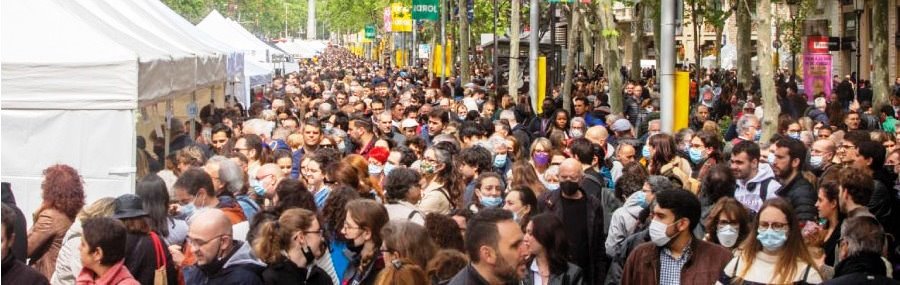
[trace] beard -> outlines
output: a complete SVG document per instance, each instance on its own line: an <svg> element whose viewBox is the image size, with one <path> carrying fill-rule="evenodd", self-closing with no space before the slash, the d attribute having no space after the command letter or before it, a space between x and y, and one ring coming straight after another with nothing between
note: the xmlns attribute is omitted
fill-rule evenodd
<svg viewBox="0 0 900 285"><path fill-rule="evenodd" d="M495 274L504 284L516 283L522 278L525 271L523 270L519 270L519 264L511 264L507 262L503 257L498 256L498 262L495 266Z"/></svg>

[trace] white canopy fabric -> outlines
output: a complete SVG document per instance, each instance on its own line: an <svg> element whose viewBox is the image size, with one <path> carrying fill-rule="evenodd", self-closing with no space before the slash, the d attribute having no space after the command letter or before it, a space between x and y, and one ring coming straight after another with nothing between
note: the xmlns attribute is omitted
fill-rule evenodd
<svg viewBox="0 0 900 285"><path fill-rule="evenodd" d="M311 58L316 56L322 53L325 49L327 45L323 41L313 40L292 40L290 41L281 43L277 43L276 46L291 54L294 58Z"/></svg>
<svg viewBox="0 0 900 285"><path fill-rule="evenodd" d="M84 189L89 202L102 197L112 197L133 192L135 157L134 109L137 107L140 67L150 61L138 62L138 53L129 47L101 32L52 0L4 0L0 15L0 55L3 92L0 96L0 139L2 143L0 162L0 180L10 182L18 205L24 213L33 213L42 203L41 193L42 171L51 165L60 163L70 165L78 171L84 182ZM32 220L32 215L25 215L26 220Z"/></svg>
<svg viewBox="0 0 900 285"><path fill-rule="evenodd" d="M202 31L208 34L218 40L229 44L244 52L245 58L249 58L258 61L270 61L271 55L281 52L269 47L247 31L238 24L224 17L218 11L214 10L196 25Z"/></svg>

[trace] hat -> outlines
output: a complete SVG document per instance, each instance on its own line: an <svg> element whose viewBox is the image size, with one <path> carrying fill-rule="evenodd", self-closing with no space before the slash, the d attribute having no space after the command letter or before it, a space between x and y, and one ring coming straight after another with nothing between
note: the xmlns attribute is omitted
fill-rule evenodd
<svg viewBox="0 0 900 285"><path fill-rule="evenodd" d="M611 129L616 132L620 132L632 130L632 126L630 122L626 119L619 119L613 123Z"/></svg>
<svg viewBox="0 0 900 285"><path fill-rule="evenodd" d="M370 150L368 154L368 158L371 158L376 160L383 164L387 161L389 155L389 151L387 148L381 147L375 147Z"/></svg>
<svg viewBox="0 0 900 285"><path fill-rule="evenodd" d="M134 194L125 194L116 198L114 202L115 206L115 210L112 217L116 219L124 219L145 216L149 214L143 209L143 204L142 199L138 196Z"/></svg>
<svg viewBox="0 0 900 285"><path fill-rule="evenodd" d="M748 102L744 104L742 109L755 109L755 105L752 102Z"/></svg>
<svg viewBox="0 0 900 285"><path fill-rule="evenodd" d="M413 128L418 127L418 122L415 120L414 119L406 118L401 121L401 128Z"/></svg>
<svg viewBox="0 0 900 285"><path fill-rule="evenodd" d="M475 83L469 82L464 85L464 88L475 88L477 85Z"/></svg>

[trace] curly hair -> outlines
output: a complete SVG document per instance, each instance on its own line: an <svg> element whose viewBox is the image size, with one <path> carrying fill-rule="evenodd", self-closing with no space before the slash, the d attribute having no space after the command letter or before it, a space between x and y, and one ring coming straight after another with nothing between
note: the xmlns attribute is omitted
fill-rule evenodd
<svg viewBox="0 0 900 285"><path fill-rule="evenodd" d="M43 172L44 176L44 180L41 185L43 203L40 210L51 208L58 210L73 220L85 204L85 196L82 178L75 169L70 166L62 164L57 164L47 168Z"/></svg>
<svg viewBox="0 0 900 285"><path fill-rule="evenodd" d="M425 226L428 234L437 245L438 248L447 249L464 250L464 241L459 226L454 219L449 216L436 213L430 213L425 216Z"/></svg>
<svg viewBox="0 0 900 285"><path fill-rule="evenodd" d="M328 240L343 239L343 238L340 234L346 214L346 204L353 200L361 198L355 188L352 188L348 186L339 186L330 193L322 209L322 217L325 222L323 226L325 230L324 235Z"/></svg>

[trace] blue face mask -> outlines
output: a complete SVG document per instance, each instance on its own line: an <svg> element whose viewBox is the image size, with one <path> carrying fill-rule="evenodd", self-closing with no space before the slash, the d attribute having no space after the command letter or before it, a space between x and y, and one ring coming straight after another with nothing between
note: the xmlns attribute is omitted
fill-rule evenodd
<svg viewBox="0 0 900 285"><path fill-rule="evenodd" d="M397 167L392 164L393 163L385 163L383 167L384 174L387 175L393 170Z"/></svg>
<svg viewBox="0 0 900 285"><path fill-rule="evenodd" d="M817 169L821 167L824 160L822 156L818 156L812 155L814 156L810 156L810 166L813 168Z"/></svg>
<svg viewBox="0 0 900 285"><path fill-rule="evenodd" d="M800 133L789 133L788 136L793 139L800 140L801 138L801 137Z"/></svg>
<svg viewBox="0 0 900 285"><path fill-rule="evenodd" d="M763 231L760 231L757 236L757 239L766 250L773 251L780 249L785 243L787 238L786 235L786 231L782 231L769 228Z"/></svg>
<svg viewBox="0 0 900 285"><path fill-rule="evenodd" d="M642 191L638 191L631 195L635 196L633 198L636 203L642 208L646 208L648 207L648 203L646 199L646 193Z"/></svg>
<svg viewBox="0 0 900 285"><path fill-rule="evenodd" d="M480 198L480 202L483 207L492 208L493 208L497 207L501 205L503 201L501 197L490 197L484 196Z"/></svg>
<svg viewBox="0 0 900 285"><path fill-rule="evenodd" d="M258 196L265 197L266 190L265 189L259 181L251 181L250 184L251 189L255 192Z"/></svg>
<svg viewBox="0 0 900 285"><path fill-rule="evenodd" d="M761 139L761 130L757 130L755 135L754 136L753 140L756 142L759 142Z"/></svg>
<svg viewBox="0 0 900 285"><path fill-rule="evenodd" d="M370 175L378 175L383 171L383 167L378 165L373 164L369 164L368 167L368 171Z"/></svg>
<svg viewBox="0 0 900 285"><path fill-rule="evenodd" d="M507 155L505 154L499 154L494 157L494 159L493 164L495 168L501 168L506 165L507 161Z"/></svg>
<svg viewBox="0 0 900 285"><path fill-rule="evenodd" d="M775 153L769 153L767 157L767 160L770 165L774 165L775 163L776 158L774 154Z"/></svg>
<svg viewBox="0 0 900 285"><path fill-rule="evenodd" d="M187 218L192 216L196 209L196 206L191 202L181 207L180 211L184 218Z"/></svg>
<svg viewBox="0 0 900 285"><path fill-rule="evenodd" d="M649 146L645 144L642 150L642 156L646 159L648 160L651 159L651 154Z"/></svg>
<svg viewBox="0 0 900 285"><path fill-rule="evenodd" d="M690 157L691 161L695 163L699 163L704 159L702 149L696 148L690 148L688 152Z"/></svg>
<svg viewBox="0 0 900 285"><path fill-rule="evenodd" d="M555 191L559 189L560 188L560 184L558 183L548 183L544 186L550 191Z"/></svg>

